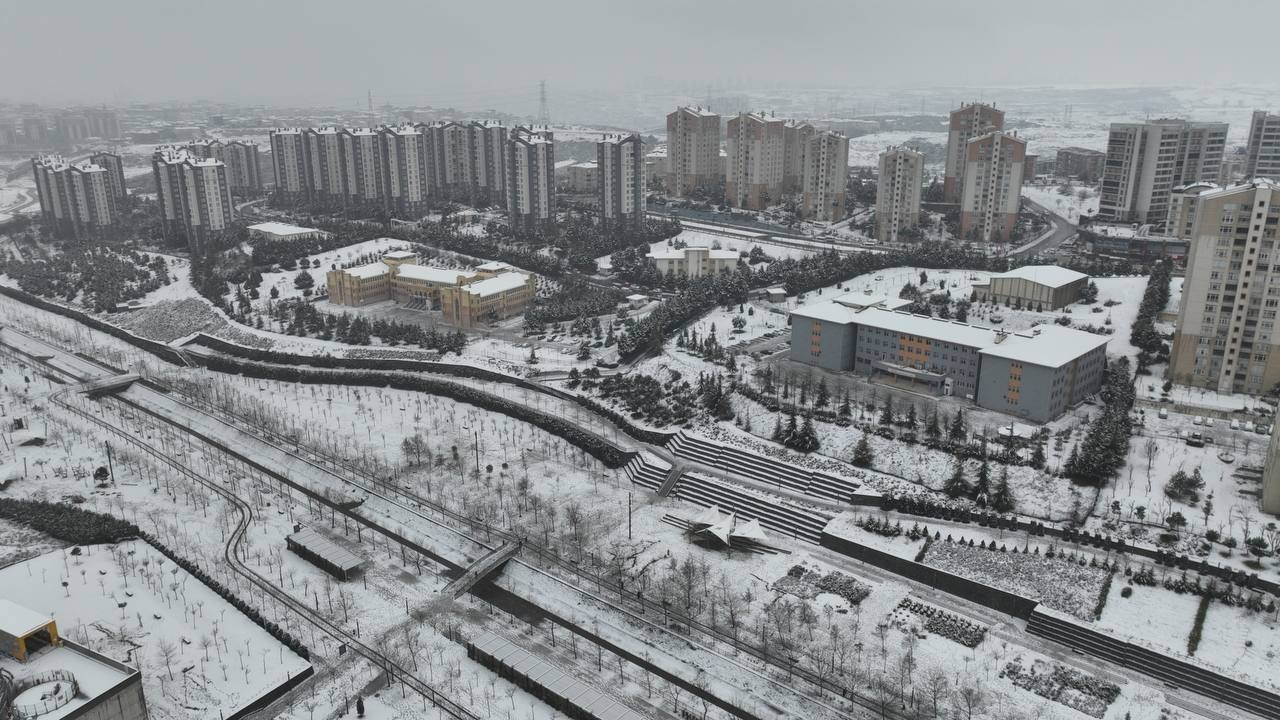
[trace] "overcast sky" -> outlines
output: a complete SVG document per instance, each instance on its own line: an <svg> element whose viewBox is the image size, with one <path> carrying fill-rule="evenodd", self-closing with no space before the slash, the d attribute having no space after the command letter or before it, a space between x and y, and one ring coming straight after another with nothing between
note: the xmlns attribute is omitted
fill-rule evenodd
<svg viewBox="0 0 1280 720"><path fill-rule="evenodd" d="M546 79L553 92L670 90L695 92L706 85L741 88L883 87L1039 85L1206 85L1267 82L1280 17L1277 0L1024 0L1020 2L933 0L657 0L646 2L571 0L473 2L418 0L224 0L196 3L179 0L0 0L0 99L11 101L111 103L194 99L273 104L328 104L353 108L371 89L377 102L523 110L535 101L537 80Z"/></svg>

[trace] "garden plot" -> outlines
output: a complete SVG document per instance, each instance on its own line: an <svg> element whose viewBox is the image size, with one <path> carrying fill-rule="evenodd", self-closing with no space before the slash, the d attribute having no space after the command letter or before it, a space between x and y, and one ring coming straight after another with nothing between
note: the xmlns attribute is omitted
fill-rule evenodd
<svg viewBox="0 0 1280 720"><path fill-rule="evenodd" d="M118 661L140 667L147 699L156 717L182 717L191 709L206 717L233 712L309 666L306 660L299 658L220 597L144 542L132 541L113 546L89 546L52 552L0 570L0 596L55 618L62 634Z"/></svg>
<svg viewBox="0 0 1280 720"><path fill-rule="evenodd" d="M1054 556L984 549L957 542L935 542L930 547L924 559L925 564L964 576L1042 602L1047 606L1085 620L1091 619L1108 571L1058 554Z"/></svg>

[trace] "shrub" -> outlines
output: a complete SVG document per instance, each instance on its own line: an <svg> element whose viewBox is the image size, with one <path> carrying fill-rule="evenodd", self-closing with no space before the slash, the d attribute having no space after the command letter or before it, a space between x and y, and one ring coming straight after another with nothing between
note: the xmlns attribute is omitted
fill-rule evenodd
<svg viewBox="0 0 1280 720"><path fill-rule="evenodd" d="M1133 589L1132 586L1127 585L1121 590L1120 597L1127 599L1131 597L1133 593Z"/></svg>
<svg viewBox="0 0 1280 720"><path fill-rule="evenodd" d="M1187 649L1188 655L1194 655L1197 649L1201 639L1203 627L1212 597L1207 593L1202 595L1188 639Z"/></svg>

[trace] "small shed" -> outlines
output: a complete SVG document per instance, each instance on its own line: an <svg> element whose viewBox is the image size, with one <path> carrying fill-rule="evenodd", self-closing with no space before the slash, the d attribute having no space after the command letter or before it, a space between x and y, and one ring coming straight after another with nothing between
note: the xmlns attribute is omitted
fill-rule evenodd
<svg viewBox="0 0 1280 720"><path fill-rule="evenodd" d="M36 612L9 600L0 598L0 651L21 662L26 662L33 653L47 646L60 644L56 624L52 617Z"/></svg>
<svg viewBox="0 0 1280 720"><path fill-rule="evenodd" d="M285 539L288 549L341 580L348 580L354 572L363 567L366 561L349 550L328 539L311 527L301 527Z"/></svg>
<svg viewBox="0 0 1280 720"><path fill-rule="evenodd" d="M631 309L638 309L646 305L650 300L648 295L636 293L626 296L625 300Z"/></svg>
<svg viewBox="0 0 1280 720"><path fill-rule="evenodd" d="M778 303L785 302L786 298L786 292L784 288L778 287L774 287L766 289L766 297L768 301Z"/></svg>

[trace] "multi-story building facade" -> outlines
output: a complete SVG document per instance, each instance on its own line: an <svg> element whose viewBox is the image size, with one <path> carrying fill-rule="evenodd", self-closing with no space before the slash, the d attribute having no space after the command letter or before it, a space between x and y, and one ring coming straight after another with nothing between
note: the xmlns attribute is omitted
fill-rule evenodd
<svg viewBox="0 0 1280 720"><path fill-rule="evenodd" d="M823 130L809 133L807 141L803 148L802 197L800 212L802 218L824 222L835 222L843 219L847 214L848 160L848 139L842 132Z"/></svg>
<svg viewBox="0 0 1280 720"><path fill-rule="evenodd" d="M1106 152L1073 146L1058 149L1056 156L1054 173L1059 176L1066 177L1074 177L1086 181L1096 181L1102 177L1106 156Z"/></svg>
<svg viewBox="0 0 1280 720"><path fill-rule="evenodd" d="M506 143L509 132L507 128L497 121L473 121L468 125L472 196L472 203L478 205L494 204L503 207L506 201L507 161Z"/></svg>
<svg viewBox="0 0 1280 720"><path fill-rule="evenodd" d="M1110 128L1097 217L1106 221L1151 224L1162 228L1168 219L1170 196L1174 188L1202 181L1212 182L1217 178L1224 151L1228 126L1224 123L1194 123L1177 119L1164 119L1146 123L1113 123Z"/></svg>
<svg viewBox="0 0 1280 720"><path fill-rule="evenodd" d="M95 108L87 111L85 115L90 136L109 139L122 137L121 127L117 113L113 110L106 108Z"/></svg>
<svg viewBox="0 0 1280 720"><path fill-rule="evenodd" d="M1280 382L1280 336L1277 332L1277 314L1280 310L1280 250L1277 246L1277 231L1280 227L1280 185L1266 179L1256 179L1245 184L1224 188L1202 183L1175 192L1169 216L1169 233L1187 239L1189 244L1182 298L1168 371L1173 381L1225 393L1264 394Z"/></svg>
<svg viewBox="0 0 1280 720"><path fill-rule="evenodd" d="M447 324L467 328L502 320L521 314L532 302L536 294L536 281L534 275L516 272L505 272L482 280L440 288L442 319Z"/></svg>
<svg viewBox="0 0 1280 720"><path fill-rule="evenodd" d="M333 208L343 207L346 203L346 193L343 174L343 165L340 136L343 131L336 127L307 128L303 133L307 156L308 172L310 183L308 198L310 202Z"/></svg>
<svg viewBox="0 0 1280 720"><path fill-rule="evenodd" d="M782 192L786 194L799 193L803 191L806 178L806 154L810 146L810 141L817 132L813 125L802 121L786 120L784 124L784 140Z"/></svg>
<svg viewBox="0 0 1280 720"><path fill-rule="evenodd" d="M1266 111L1254 111L1252 115L1245 160L1244 178L1262 177L1280 181L1280 114L1273 114Z"/></svg>
<svg viewBox="0 0 1280 720"><path fill-rule="evenodd" d="M1019 267L1005 273L993 274L985 282L973 282L972 291L978 301L1009 305L1030 310L1045 311L1055 310L1077 301L1085 291L1089 281L1088 276L1080 272L1052 265L1030 265Z"/></svg>
<svg viewBox="0 0 1280 720"><path fill-rule="evenodd" d="M803 306L791 312L791 359L831 370L847 370L876 379L882 377L939 395L953 395L974 401L978 406L1037 422L1049 422L1098 391L1102 385L1108 337L1055 325L1041 326L1019 334L898 311L905 301L851 294Z"/></svg>
<svg viewBox="0 0 1280 720"><path fill-rule="evenodd" d="M952 111L949 118L949 131L944 175L943 200L948 203L960 203L968 158L968 144L971 139L1004 129L1004 112L991 105L979 103L972 103Z"/></svg>
<svg viewBox="0 0 1280 720"><path fill-rule="evenodd" d="M771 204L782 201L786 141L785 120L758 113L742 113L728 121L726 141L727 157L725 180L725 199L730 205L747 209L760 210Z"/></svg>
<svg viewBox="0 0 1280 720"><path fill-rule="evenodd" d="M22 119L22 127L24 140L28 146L37 147L48 144L50 140L49 128L46 120L42 117L29 116Z"/></svg>
<svg viewBox="0 0 1280 720"><path fill-rule="evenodd" d="M472 143L472 130L465 122L445 121L424 126L420 129L430 137L429 149L432 172L432 184L442 198L460 201L469 202L474 191L474 183ZM509 152L504 138L504 154Z"/></svg>
<svg viewBox="0 0 1280 720"><path fill-rule="evenodd" d="M888 147L880 154L875 216L877 239L884 243L896 243L902 240L901 232L918 226L920 214L924 164L924 154L906 146Z"/></svg>
<svg viewBox="0 0 1280 720"><path fill-rule="evenodd" d="M270 132L270 140L275 181L273 194L279 202L300 203L310 199L311 183L306 142L301 128L280 128Z"/></svg>
<svg viewBox="0 0 1280 720"><path fill-rule="evenodd" d="M89 163L105 168L107 175L107 181L111 192L120 208L124 209L121 204L127 197L127 191L122 159L118 154L107 152L98 152L89 156Z"/></svg>
<svg viewBox="0 0 1280 720"><path fill-rule="evenodd" d="M520 127L511 132L507 145L508 157L507 161L508 177L506 206L512 230L516 232L539 235L549 230L554 224L556 208L556 193L554 173L554 138L550 130L537 130Z"/></svg>
<svg viewBox="0 0 1280 720"><path fill-rule="evenodd" d="M1026 141L999 130L969 139L964 168L964 179L960 201L961 207L961 233L967 239L987 243L1008 243L1017 225L1022 178L1025 167Z"/></svg>
<svg viewBox="0 0 1280 720"><path fill-rule="evenodd" d="M61 156L47 155L32 159L32 168L43 219L52 225L59 234L80 238L99 233L115 225L119 216L116 196L107 169L91 162L67 163Z"/></svg>
<svg viewBox="0 0 1280 720"><path fill-rule="evenodd" d="M406 216L420 216L426 213L430 187L427 169L427 155L424 136L417 129L409 124L396 127L384 127L379 131L385 205L390 214Z"/></svg>
<svg viewBox="0 0 1280 720"><path fill-rule="evenodd" d="M236 141L225 142L215 139L194 141L185 147L199 159L215 159L223 162L226 167L227 176L233 195L248 197L259 195L263 189L260 166L260 155L258 145L252 142Z"/></svg>
<svg viewBox="0 0 1280 720"><path fill-rule="evenodd" d="M87 139L90 135L88 120L82 115L69 112L64 112L55 116L55 134L60 141L65 144L72 144Z"/></svg>
<svg viewBox="0 0 1280 720"><path fill-rule="evenodd" d="M724 172L720 164L720 154L721 120L718 114L696 107L681 107L667 115L667 154L669 171L667 190L670 195L677 197L687 197L696 192L711 193L719 185Z"/></svg>
<svg viewBox="0 0 1280 720"><path fill-rule="evenodd" d="M601 221L608 225L629 225L637 228L643 221L645 210L646 169L644 145L638 134L608 136L597 143L596 177L598 204Z"/></svg>
<svg viewBox="0 0 1280 720"><path fill-rule="evenodd" d="M733 271L737 267L740 257L738 251L695 246L681 248L654 248L645 256L653 261L658 272L664 276L673 275L693 278Z"/></svg>
<svg viewBox="0 0 1280 720"><path fill-rule="evenodd" d="M377 133L369 128L348 128L341 131L338 138L342 168L341 179L345 206L368 210L383 206L385 176L383 169L383 154Z"/></svg>
<svg viewBox="0 0 1280 720"><path fill-rule="evenodd" d="M195 156L185 148L175 146L159 147L153 155L153 173L156 183L158 200L162 210L163 228L166 241L172 243L184 240L192 252L201 250L209 241L230 228L234 217L234 212L225 164L213 158L202 159Z"/></svg>

